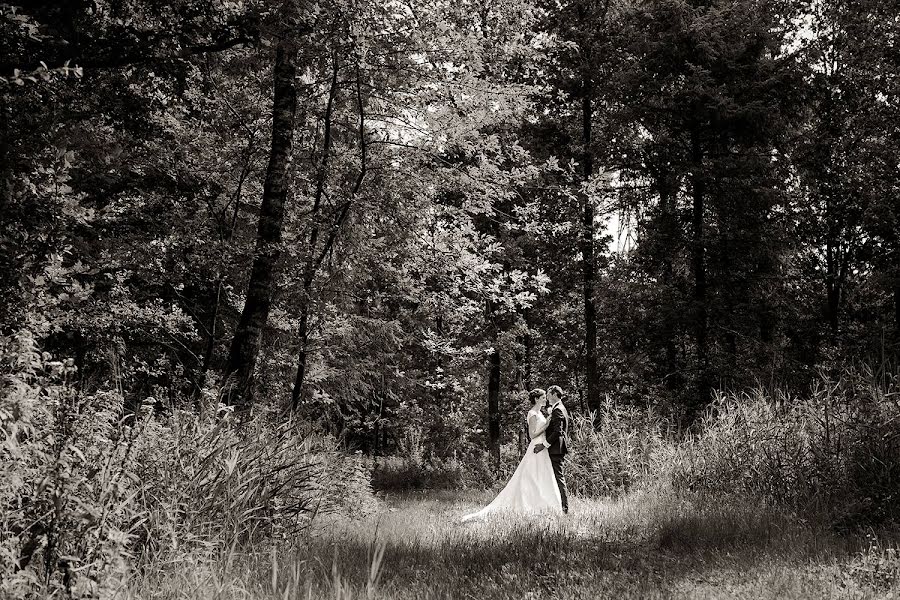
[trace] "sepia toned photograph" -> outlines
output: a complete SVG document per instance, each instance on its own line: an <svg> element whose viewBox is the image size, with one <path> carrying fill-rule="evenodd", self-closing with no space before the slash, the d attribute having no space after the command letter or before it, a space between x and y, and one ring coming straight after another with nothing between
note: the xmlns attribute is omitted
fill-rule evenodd
<svg viewBox="0 0 900 600"><path fill-rule="evenodd" d="M900 0L25 0L0 4L0 600L900 600Z"/></svg>

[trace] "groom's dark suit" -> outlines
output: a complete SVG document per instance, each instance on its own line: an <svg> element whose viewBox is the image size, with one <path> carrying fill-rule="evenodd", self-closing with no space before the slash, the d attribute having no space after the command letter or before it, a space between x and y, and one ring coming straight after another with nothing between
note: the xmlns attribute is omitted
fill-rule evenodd
<svg viewBox="0 0 900 600"><path fill-rule="evenodd" d="M548 450L561 497L563 512L568 513L567 489L565 479L564 465L565 457L568 452L567 445L568 432L570 423L564 408L559 402L552 410L549 424L545 435L549 445Z"/></svg>

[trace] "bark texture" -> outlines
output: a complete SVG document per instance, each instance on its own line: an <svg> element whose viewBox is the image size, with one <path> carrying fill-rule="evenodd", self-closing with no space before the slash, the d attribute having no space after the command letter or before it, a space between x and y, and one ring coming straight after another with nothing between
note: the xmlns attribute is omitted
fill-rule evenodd
<svg viewBox="0 0 900 600"><path fill-rule="evenodd" d="M287 8L285 31L277 46L274 73L274 90L271 146L258 224L254 257L244 307L230 347L227 365L230 383L227 399L230 404L242 409L250 408L253 401L252 381L259 356L263 333L267 323L273 296L280 254L283 220L288 184L288 170L292 148L297 106L297 92L295 88L297 44L290 24L296 21L296 8Z"/></svg>

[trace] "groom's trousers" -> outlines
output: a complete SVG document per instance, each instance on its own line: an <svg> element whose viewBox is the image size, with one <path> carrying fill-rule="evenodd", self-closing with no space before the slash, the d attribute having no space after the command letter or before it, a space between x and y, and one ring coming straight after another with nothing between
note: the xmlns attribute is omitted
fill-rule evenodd
<svg viewBox="0 0 900 600"><path fill-rule="evenodd" d="M558 487L560 492L562 507L564 513L568 513L568 507L567 488L565 478L564 467L565 455L561 454L551 454L550 456L551 462Z"/></svg>

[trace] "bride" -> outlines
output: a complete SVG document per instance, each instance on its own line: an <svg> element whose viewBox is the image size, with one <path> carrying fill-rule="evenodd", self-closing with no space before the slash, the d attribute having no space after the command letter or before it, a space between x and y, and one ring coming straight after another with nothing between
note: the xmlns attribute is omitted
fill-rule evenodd
<svg viewBox="0 0 900 600"><path fill-rule="evenodd" d="M544 433L549 424L549 418L544 415L542 410L546 404L546 392L542 389L534 389L529 394L529 399L533 404L526 417L527 421L530 443L514 474L504 488L491 503L478 512L463 517L462 522L479 519L497 511L513 511L529 513L546 512L555 512L562 513L561 498L548 452L534 452L534 447L538 444L548 445Z"/></svg>

